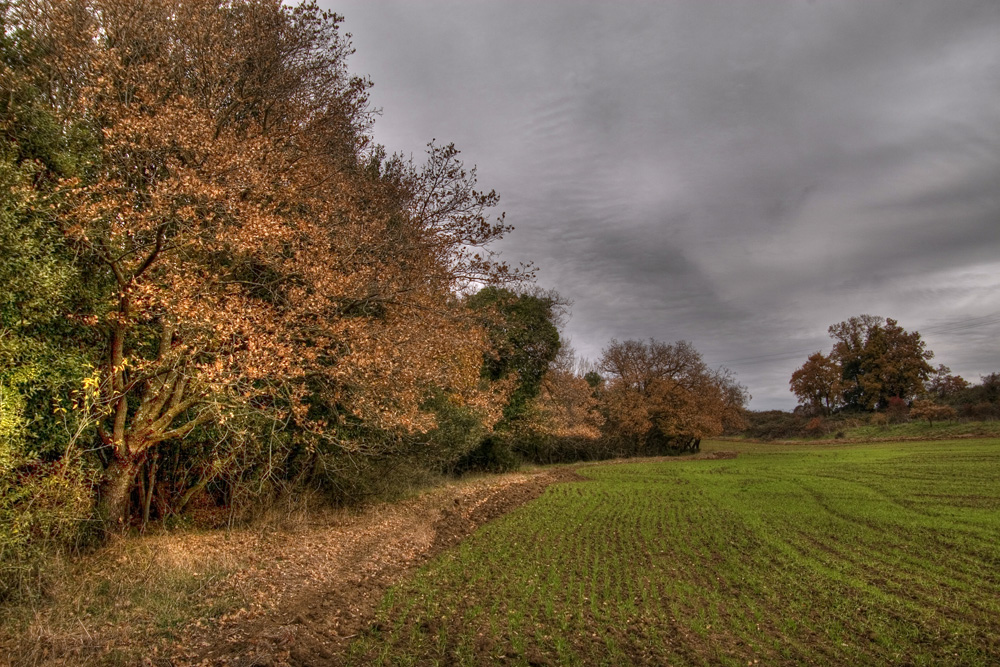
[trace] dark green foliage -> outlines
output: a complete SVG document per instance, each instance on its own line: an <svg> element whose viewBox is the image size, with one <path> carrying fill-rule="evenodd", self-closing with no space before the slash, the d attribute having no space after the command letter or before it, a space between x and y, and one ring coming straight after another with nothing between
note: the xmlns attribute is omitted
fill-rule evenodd
<svg viewBox="0 0 1000 667"><path fill-rule="evenodd" d="M983 401L994 404L1000 404L1000 373L994 372L982 378L980 384L976 393L980 394Z"/></svg>
<svg viewBox="0 0 1000 667"><path fill-rule="evenodd" d="M461 459L456 466L457 471L462 472L475 470L498 473L507 472L517 469L520 464L520 458L514 453L511 441L501 435L493 435L483 439L476 448Z"/></svg>
<svg viewBox="0 0 1000 667"><path fill-rule="evenodd" d="M481 314L488 330L493 353L484 359L482 374L485 379L497 381L516 375L517 384L504 411L504 421L508 425L525 414L529 402L539 394L541 382L551 362L555 359L561 345L557 325L557 309L564 304L555 293L518 293L502 288L486 287L468 299L468 307Z"/></svg>
<svg viewBox="0 0 1000 667"><path fill-rule="evenodd" d="M746 413L747 426L743 433L746 437L767 441L801 437L810 418L806 416L779 410L772 410L768 411L750 411Z"/></svg>
<svg viewBox="0 0 1000 667"><path fill-rule="evenodd" d="M483 422L483 417L471 408L457 404L441 392L424 406L436 414L437 427L418 440L416 446L416 453L419 458L421 466L433 471L448 473L456 472L460 462L472 451L476 449L486 432Z"/></svg>
<svg viewBox="0 0 1000 667"><path fill-rule="evenodd" d="M503 417L495 427L495 433L482 439L478 446L460 459L456 465L456 471L480 470L500 473L519 467L522 454L531 449L531 443L525 442L518 426L529 417L531 403L539 394L543 378L559 351L561 343L557 326L558 310L564 304L558 295L552 292L518 293L504 288L486 287L468 299L468 307L481 316L489 336L491 353L485 356L481 373L484 380L494 382L516 378L516 384L503 411Z"/></svg>
<svg viewBox="0 0 1000 667"><path fill-rule="evenodd" d="M71 406L86 399L82 384L92 365L86 327L71 315L91 299L90 285L55 223L60 199L59 179L83 176L93 148L85 128L61 122L41 104L36 64L37 48L29 34L11 25L11 5L0 5L0 83L4 89L0 99L0 597L38 589L46 580L44 563L56 553L75 546L85 537L85 520L90 513L94 460L80 454L90 444L91 426Z"/></svg>
<svg viewBox="0 0 1000 667"><path fill-rule="evenodd" d="M535 464L546 465L561 463L572 463L584 461L598 461L629 456L620 443L610 438L592 438L565 436L559 437L532 432L517 437L516 450L520 457Z"/></svg>
<svg viewBox="0 0 1000 667"><path fill-rule="evenodd" d="M1000 373L995 372L982 377L980 383L976 385L967 386L946 398L944 403L954 407L960 418L975 420L1000 420Z"/></svg>
<svg viewBox="0 0 1000 667"><path fill-rule="evenodd" d="M304 434L293 436L309 444L295 450L289 460L276 467L287 477L280 485L291 491L296 485L317 490L330 502L339 505L350 505L375 499L385 500L397 498L439 476L460 473L469 468L468 461L487 433L483 415L471 407L459 404L445 392L437 391L422 407L435 414L436 427L428 431L403 435L366 427L359 423L347 423L338 430L335 438L321 438Z"/></svg>

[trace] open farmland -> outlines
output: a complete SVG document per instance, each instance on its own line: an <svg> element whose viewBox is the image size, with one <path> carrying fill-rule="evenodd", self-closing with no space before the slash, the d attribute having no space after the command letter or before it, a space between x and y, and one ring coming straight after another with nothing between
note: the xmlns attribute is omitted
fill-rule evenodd
<svg viewBox="0 0 1000 667"><path fill-rule="evenodd" d="M1000 439L840 446L739 445L739 458L724 460L674 460L581 466L582 480L551 486L541 498L484 527L457 548L443 554L385 597L376 622L349 647L352 662L390 664L624 664L998 664L1000 649Z"/></svg>

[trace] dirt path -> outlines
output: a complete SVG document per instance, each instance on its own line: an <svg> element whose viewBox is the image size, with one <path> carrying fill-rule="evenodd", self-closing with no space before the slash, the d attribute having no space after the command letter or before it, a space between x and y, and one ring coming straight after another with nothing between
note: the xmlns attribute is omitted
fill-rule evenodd
<svg viewBox="0 0 1000 667"><path fill-rule="evenodd" d="M538 473L519 473L444 486L404 502L371 508L359 515L327 521L263 537L239 536L229 539L226 549L254 549L260 554L257 563L226 578L215 594L225 595L227 587L250 599L251 604L210 624L188 626L180 634L179 640L157 658L144 661L149 665L195 665L284 666L336 664L352 637L370 622L385 591L424 562L465 537L482 524L538 496L550 483L577 477L569 468Z"/></svg>
<svg viewBox="0 0 1000 667"><path fill-rule="evenodd" d="M582 479L574 470L581 466L635 462L625 459L531 472L513 473L449 483L402 502L375 505L359 512L331 510L310 512L304 520L226 531L172 531L119 541L79 561L53 591L47 603L21 610L19 622L0 623L0 667L21 667L95 665L286 667L341 664L350 641L373 622L377 606L389 587L410 575L414 569L461 540L483 524L541 495L551 483ZM650 460L679 461L691 459L735 458L737 452L715 452Z"/></svg>

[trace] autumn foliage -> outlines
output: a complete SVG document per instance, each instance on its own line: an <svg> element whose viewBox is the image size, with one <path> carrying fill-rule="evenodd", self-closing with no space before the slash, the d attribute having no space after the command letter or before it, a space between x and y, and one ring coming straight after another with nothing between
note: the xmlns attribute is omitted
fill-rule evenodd
<svg viewBox="0 0 1000 667"><path fill-rule="evenodd" d="M601 362L607 377L581 373L559 335L561 296L530 286L531 273L498 262L490 245L509 232L495 192L478 190L476 170L464 166L454 145L431 143L422 162L391 155L371 139L370 81L349 73L350 43L337 16L308 1L293 7L276 0L0 0L0 287L0 598L13 570L22 581L35 578L32 546L57 541L74 547L103 534L220 505L235 509L306 488L322 490L339 503L389 494L415 476L528 460L547 461L647 452L649 442L689 449L738 418L746 394L725 372L710 371L689 344L612 343ZM621 346L646 350L650 376L637 385L615 355Z"/></svg>
<svg viewBox="0 0 1000 667"><path fill-rule="evenodd" d="M830 355L812 354L803 366L794 372L790 381L791 389L803 404L814 411L826 414L837 408L868 411L894 409L893 400L908 402L923 392L933 370L927 361L933 357L918 332L907 332L894 319L862 314L832 326L828 330L835 343Z"/></svg>
<svg viewBox="0 0 1000 667"><path fill-rule="evenodd" d="M932 426L935 421L945 421L954 419L958 416L956 410L951 406L939 404L929 400L918 400L913 403L909 413L912 418L922 420L926 420Z"/></svg>
<svg viewBox="0 0 1000 667"><path fill-rule="evenodd" d="M346 451L366 451L436 426L436 412L423 407L435 394L476 411L487 425L499 419L504 393L479 381L486 333L468 314L459 295L473 283L500 283L516 278L484 248L510 229L487 215L498 197L475 190L475 171L464 169L454 146L431 145L423 166L387 154L371 142L366 80L349 75L345 63L351 47L339 28L341 18L307 3L290 9L275 1L99 0L94 2L33 0L7 10L4 19L38 47L38 57L5 70L5 77L37 91L35 100L58 130L84 132L93 150L87 168L69 175L54 174L49 213L79 273L87 275L90 300L69 315L84 328L92 367L69 407L98 437L101 512L109 521L125 524L139 470L155 481L152 463L164 447L207 429L219 446L202 455L220 466L232 458L232 443L248 440L247 423L260 417L294 436L305 450L334 447ZM391 435L378 439L352 437L359 425Z"/></svg>
<svg viewBox="0 0 1000 667"><path fill-rule="evenodd" d="M626 446L626 451L660 453L673 450L697 450L702 438L720 435L728 427L736 426L741 422L743 409L749 398L745 388L737 383L727 370L711 370L692 345L685 341L669 344L656 341L612 340L602 353L600 369L607 377L602 396L608 427L612 435Z"/></svg>

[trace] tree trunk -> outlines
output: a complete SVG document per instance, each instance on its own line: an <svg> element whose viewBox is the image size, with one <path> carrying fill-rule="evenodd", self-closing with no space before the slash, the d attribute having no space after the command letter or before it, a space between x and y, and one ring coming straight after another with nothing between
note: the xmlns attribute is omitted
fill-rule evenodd
<svg viewBox="0 0 1000 667"><path fill-rule="evenodd" d="M144 531L150 517L150 508L154 492L158 459L157 453L154 453L148 464L148 485L143 495L143 507L142 530Z"/></svg>
<svg viewBox="0 0 1000 667"><path fill-rule="evenodd" d="M204 475L198 479L196 483L187 489L176 506L175 513L179 515L183 513L195 496L203 491L214 476Z"/></svg>
<svg viewBox="0 0 1000 667"><path fill-rule="evenodd" d="M129 511L131 498L130 494L138 468L135 462L114 458L106 470L99 491L98 514L104 522L105 533L123 532L128 526Z"/></svg>

